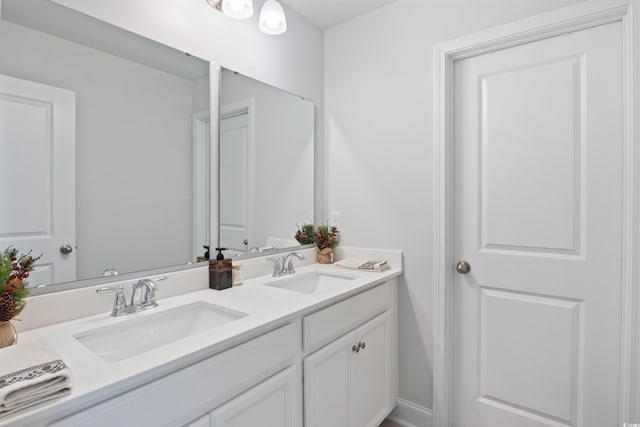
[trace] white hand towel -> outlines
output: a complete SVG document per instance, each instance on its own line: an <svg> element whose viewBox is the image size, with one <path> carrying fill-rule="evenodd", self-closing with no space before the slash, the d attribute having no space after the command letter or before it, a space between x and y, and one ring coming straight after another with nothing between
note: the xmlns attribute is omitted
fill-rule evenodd
<svg viewBox="0 0 640 427"><path fill-rule="evenodd" d="M340 261L335 262L335 266L344 268L364 271L368 271L381 272L391 268L387 261L373 261L365 259L359 258L347 258Z"/></svg>
<svg viewBox="0 0 640 427"><path fill-rule="evenodd" d="M71 374L69 369L59 356L44 345L17 345L0 349L0 418L25 408L70 394Z"/></svg>

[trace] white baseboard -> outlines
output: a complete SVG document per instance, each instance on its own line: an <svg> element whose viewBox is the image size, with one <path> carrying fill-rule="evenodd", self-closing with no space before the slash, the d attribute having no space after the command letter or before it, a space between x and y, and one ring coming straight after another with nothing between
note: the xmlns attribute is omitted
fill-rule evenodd
<svg viewBox="0 0 640 427"><path fill-rule="evenodd" d="M425 407L416 404L407 400L399 398L398 401L398 405L388 417L388 419L404 427L432 427L432 411Z"/></svg>

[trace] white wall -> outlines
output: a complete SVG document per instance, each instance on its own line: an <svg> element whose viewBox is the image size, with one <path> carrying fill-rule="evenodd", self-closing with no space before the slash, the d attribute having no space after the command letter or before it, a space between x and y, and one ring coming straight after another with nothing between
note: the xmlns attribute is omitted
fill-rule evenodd
<svg viewBox="0 0 640 427"><path fill-rule="evenodd" d="M390 5L327 30L325 36L325 121L326 125L328 209L342 211L343 245L404 250L405 273L399 290L399 396L423 408L432 408L432 347L433 203L433 45L442 41L577 2L573 0L400 0Z"/></svg>
<svg viewBox="0 0 640 427"><path fill-rule="evenodd" d="M127 272L185 263L191 259L192 181L191 164L193 83L189 80L93 49L4 21L0 21L0 73L71 90L76 93L76 213L77 279L99 277L108 266ZM163 233L158 233L154 224L161 224ZM154 212L153 220L149 220L149 212ZM169 170L171 174L159 172Z"/></svg>
<svg viewBox="0 0 640 427"><path fill-rule="evenodd" d="M269 36L259 32L257 23L259 12L264 0L254 1L254 16L247 20L233 20L212 9L204 0L177 1L173 0L53 0L59 3L199 57L211 62L213 80L220 65L309 99L316 103L316 171L323 171L323 135L322 114L324 110L323 89L323 49L324 43L322 31L293 11L285 7L289 29L284 35ZM316 208L323 211L323 180L316 179ZM218 99L218 84L211 84L212 101ZM211 116L217 117L217 105L213 102ZM211 188L217 188L217 181L212 173ZM216 150L212 150L212 160L217 163ZM217 212L217 206L212 206L212 213ZM217 135L216 128L211 135ZM217 216L213 222L217 225Z"/></svg>

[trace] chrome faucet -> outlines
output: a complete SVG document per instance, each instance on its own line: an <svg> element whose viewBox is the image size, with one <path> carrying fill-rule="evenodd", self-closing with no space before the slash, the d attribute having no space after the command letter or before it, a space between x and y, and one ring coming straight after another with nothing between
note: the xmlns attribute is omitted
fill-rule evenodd
<svg viewBox="0 0 640 427"><path fill-rule="evenodd" d="M131 302L129 306L133 311L143 311L152 308L157 307L157 303L155 297L155 292L157 288L156 284L150 278L144 278L133 284L133 291L131 297ZM136 304L136 294L140 294L138 301ZM144 289L144 296L143 292Z"/></svg>
<svg viewBox="0 0 640 427"><path fill-rule="evenodd" d="M286 275L294 274L295 272L293 261L294 256L301 260L305 259L301 253L297 252L291 252L281 258L267 258L267 261L273 261L274 263L273 277L280 277Z"/></svg>
<svg viewBox="0 0 640 427"><path fill-rule="evenodd" d="M101 287L95 291L100 294L105 293L110 293L115 292L116 296L111 315L117 317L150 309L158 306L155 296L155 292L157 289L155 282L168 279L165 275L154 280L144 278L139 280L133 284L133 290L130 304L127 306L123 286L111 287ZM136 297L139 293L138 302L136 302Z"/></svg>
<svg viewBox="0 0 640 427"><path fill-rule="evenodd" d="M288 274L294 274L295 272L293 261L292 257L296 257L300 260L304 260L305 258L301 253L297 252L291 252L285 256L283 260L282 267L283 273Z"/></svg>

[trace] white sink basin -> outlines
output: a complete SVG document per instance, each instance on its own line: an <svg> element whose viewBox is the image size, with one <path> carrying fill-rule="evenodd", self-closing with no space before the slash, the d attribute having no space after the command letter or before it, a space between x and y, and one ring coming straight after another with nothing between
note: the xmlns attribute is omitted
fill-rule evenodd
<svg viewBox="0 0 640 427"><path fill-rule="evenodd" d="M126 321L96 329L83 332L73 336L90 350L107 362L116 362L209 330L246 316L246 313L241 313L207 303L197 302L156 313L130 319Z"/></svg>
<svg viewBox="0 0 640 427"><path fill-rule="evenodd" d="M352 280L356 278L356 276L337 274L338 273L320 272L315 271L306 273L297 273L289 277L267 283L264 285L307 294L321 292L343 286Z"/></svg>

